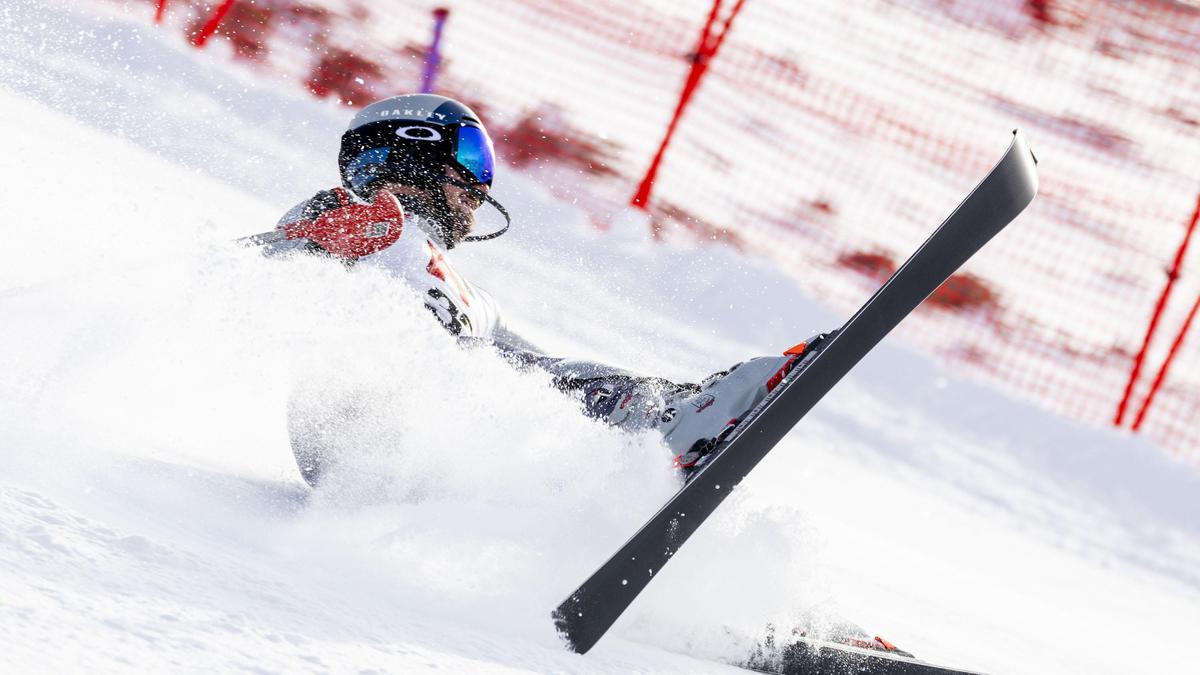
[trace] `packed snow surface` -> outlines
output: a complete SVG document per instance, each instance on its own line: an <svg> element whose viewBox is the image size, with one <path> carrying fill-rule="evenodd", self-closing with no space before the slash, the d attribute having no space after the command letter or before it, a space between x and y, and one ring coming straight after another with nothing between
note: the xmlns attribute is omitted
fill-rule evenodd
<svg viewBox="0 0 1200 675"><path fill-rule="evenodd" d="M769 621L783 626L803 613L848 618L931 661L998 673L1182 672L1194 663L1192 639L1200 627L1200 482L1196 470L1125 434L1077 426L956 377L892 340L873 353L770 455L662 573L598 647L583 657L562 648L548 613L676 490L666 450L651 436L624 436L584 418L539 375L515 373L487 351L462 351L434 323L408 289L381 270L348 272L324 260L267 261L231 240L270 228L283 209L336 181L334 150L349 110L311 100L291 82L267 82L148 26L144 12L123 16L23 0L0 7L0 152L3 157L5 257L0 270L0 597L0 668L8 672L119 671L717 673ZM777 351L841 321L771 264L715 247L669 248L651 243L634 217L603 234L531 180L511 171L498 176L495 194L515 215L510 236L453 251L459 270L498 296L515 327L552 353L594 358L673 378L694 379L750 356ZM289 393L299 386L360 405L353 459L320 490L306 488L293 465L284 424Z"/></svg>

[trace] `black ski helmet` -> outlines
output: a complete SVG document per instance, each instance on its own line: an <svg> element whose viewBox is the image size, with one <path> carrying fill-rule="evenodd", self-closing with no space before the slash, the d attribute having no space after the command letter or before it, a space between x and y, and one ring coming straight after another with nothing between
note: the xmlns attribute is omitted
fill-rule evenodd
<svg viewBox="0 0 1200 675"><path fill-rule="evenodd" d="M343 186L361 198L370 199L374 184L382 180L395 180L422 187L431 187L444 181L444 166L448 164L457 168L474 183L491 186L495 167L493 144L478 116L467 106L453 99L433 94L407 94L380 100L365 107L354 116L341 140L339 167Z"/></svg>

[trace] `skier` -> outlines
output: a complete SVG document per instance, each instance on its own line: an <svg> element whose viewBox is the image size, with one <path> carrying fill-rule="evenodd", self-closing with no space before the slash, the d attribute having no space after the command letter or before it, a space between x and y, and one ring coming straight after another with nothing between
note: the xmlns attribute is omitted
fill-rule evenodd
<svg viewBox="0 0 1200 675"><path fill-rule="evenodd" d="M332 256L347 265L379 265L402 277L423 296L426 305L448 331L463 341L491 345L517 368L539 368L550 373L555 388L580 398L583 413L625 430L658 429L674 456L675 466L685 473L698 469L717 440L770 391L813 345L813 341L795 346L780 356L752 358L694 384L681 384L592 362L549 357L509 328L492 296L455 272L446 253L464 242L483 241L502 235L508 225L494 233L474 235L475 212L486 202L508 219L506 209L488 194L494 177L495 159L492 142L477 114L459 101L431 94L409 94L385 99L368 105L355 115L342 138L338 161L343 186L323 191L287 212L275 229L287 238L266 248L269 256L305 253ZM292 443L302 475L313 486L333 458L324 455L320 435L329 426L298 418L292 421Z"/></svg>
<svg viewBox="0 0 1200 675"><path fill-rule="evenodd" d="M488 193L494 179L495 159L492 142L477 114L459 101L431 94L408 94L385 99L368 105L355 115L342 137L338 161L342 185L319 193L288 211L279 222L266 254L273 257L301 254L327 255L348 266L375 265L402 276L446 329L465 344L491 346L518 369L539 368L551 374L554 387L579 399L584 414L625 430L657 429L674 456L674 464L684 476L699 469L716 443L829 335L819 335L778 355L752 358L694 384L641 375L600 363L550 357L509 328L492 296L456 273L446 254L463 242L484 241L502 235L508 226L489 234L472 234L477 210L486 202L508 219L507 210ZM314 487L332 461L328 440L338 434L337 422L309 411L288 416L293 451L304 479ZM827 638L851 645L904 654L886 641L847 629Z"/></svg>

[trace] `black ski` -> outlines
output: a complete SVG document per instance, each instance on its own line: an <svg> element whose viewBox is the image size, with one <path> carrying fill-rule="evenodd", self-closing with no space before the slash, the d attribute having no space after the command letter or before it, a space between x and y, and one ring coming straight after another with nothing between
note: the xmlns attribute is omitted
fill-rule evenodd
<svg viewBox="0 0 1200 675"><path fill-rule="evenodd" d="M1015 131L1012 144L1000 162L927 240L833 336L801 361L767 398L746 415L730 435L713 449L706 464L627 542L552 613L557 628L573 650L584 654L599 640L663 566L751 470L815 404L880 341L968 259L1017 216L1030 203L1037 191L1036 161L1020 133Z"/></svg>
<svg viewBox="0 0 1200 675"><path fill-rule="evenodd" d="M822 641L804 637L791 636L783 647L771 645L767 648L760 649L748 662L736 665L747 670L770 675L979 675L975 672L940 666L907 656L880 651Z"/></svg>

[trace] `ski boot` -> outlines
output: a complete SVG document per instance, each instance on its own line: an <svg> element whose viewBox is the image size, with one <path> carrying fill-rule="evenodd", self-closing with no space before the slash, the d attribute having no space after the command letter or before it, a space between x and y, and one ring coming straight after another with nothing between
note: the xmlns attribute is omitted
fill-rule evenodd
<svg viewBox="0 0 1200 675"><path fill-rule="evenodd" d="M674 457L674 465L686 479L703 467L714 449L731 434L750 411L770 395L794 370L807 364L835 336L835 332L818 335L787 350L780 356L768 356L753 358L705 378L700 384L677 384L658 378L639 377L624 373L590 379L582 384L582 399L585 414L627 431L637 431L653 428L660 432Z"/></svg>
<svg viewBox="0 0 1200 675"><path fill-rule="evenodd" d="M806 365L835 336L837 331L815 336L788 349L779 357L758 357L736 365L728 371L711 376L700 385L699 391L667 402L663 417L674 417L674 424L663 430L666 444L675 451L675 466L686 478L701 469L710 458L713 450L729 437L746 415L764 400L797 368Z"/></svg>

